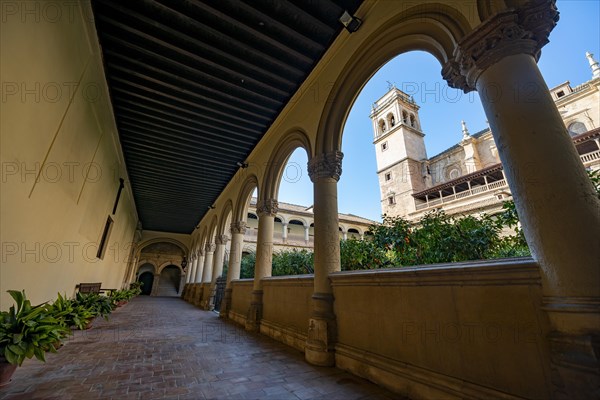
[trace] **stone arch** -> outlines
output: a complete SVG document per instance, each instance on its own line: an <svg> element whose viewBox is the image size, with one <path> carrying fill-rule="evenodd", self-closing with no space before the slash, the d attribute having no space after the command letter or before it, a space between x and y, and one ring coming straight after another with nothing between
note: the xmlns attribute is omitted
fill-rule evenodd
<svg viewBox="0 0 600 400"><path fill-rule="evenodd" d="M160 274L164 268L165 268L168 266L175 266L179 268L181 273L184 274L183 269L179 260L169 260L171 261L164 262L158 266L157 270L157 274Z"/></svg>
<svg viewBox="0 0 600 400"><path fill-rule="evenodd" d="M259 188L258 179L254 174L249 175L241 186L236 202L234 206L234 211L232 217L232 221L247 221L247 214L251 199L252 194L255 189L258 189L258 194L261 195L261 189Z"/></svg>
<svg viewBox="0 0 600 400"><path fill-rule="evenodd" d="M263 187L262 195L259 191L259 199L264 200L273 199L277 199L281 180L283 172L289 158L294 150L298 148L302 148L306 151L309 161L313 156L312 147L309 137L301 130L295 129L283 135L283 139L277 144L272 152L271 156L267 165L267 170L263 182Z"/></svg>
<svg viewBox="0 0 600 400"><path fill-rule="evenodd" d="M210 225L208 225L206 238L205 243L214 243L215 237L217 233L218 223L218 216L214 215L211 220Z"/></svg>
<svg viewBox="0 0 600 400"><path fill-rule="evenodd" d="M296 221L301 222L304 227L308 227L309 225L306 219L301 217L295 216L292 217L291 216L288 222L289 223L291 223L291 221Z"/></svg>
<svg viewBox="0 0 600 400"><path fill-rule="evenodd" d="M221 235L226 234L228 235L230 230L229 227L230 224L233 220L233 203L229 198L225 204L219 218L219 222L217 230L217 234ZM226 222L229 221L229 224Z"/></svg>
<svg viewBox="0 0 600 400"><path fill-rule="evenodd" d="M387 114L386 119L390 129L394 127L395 126L397 122L394 113L391 112Z"/></svg>
<svg viewBox="0 0 600 400"><path fill-rule="evenodd" d="M151 272L154 274L158 273L157 272L157 266L154 261L153 261L149 259L143 259L139 261L138 262L136 268L136 274L139 274L142 267L149 264L150 265L153 267ZM141 271L144 272L146 271Z"/></svg>
<svg viewBox="0 0 600 400"><path fill-rule="evenodd" d="M183 252L185 257L189 255L189 250L187 246L181 242L175 239L166 237L159 237L157 238L153 238L146 241L138 245L136 253L136 257L139 258L143 250L147 247L153 244L164 242L173 244L179 247Z"/></svg>
<svg viewBox="0 0 600 400"><path fill-rule="evenodd" d="M387 129L386 128L386 123L384 119L380 119L378 125L380 135L381 134L385 133Z"/></svg>
<svg viewBox="0 0 600 400"><path fill-rule="evenodd" d="M344 124L355 100L366 83L384 64L397 55L414 50L421 50L432 54L443 66L452 56L457 44L472 28L465 17L455 8L441 4L432 3L412 7L391 18L368 37L351 57L339 75L326 101L317 132L316 153L320 154L340 151Z"/></svg>

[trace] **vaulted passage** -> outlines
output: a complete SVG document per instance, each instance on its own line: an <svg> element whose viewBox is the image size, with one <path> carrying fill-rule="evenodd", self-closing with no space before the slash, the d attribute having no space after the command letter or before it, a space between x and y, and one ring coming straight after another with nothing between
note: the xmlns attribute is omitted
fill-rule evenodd
<svg viewBox="0 0 600 400"><path fill-rule="evenodd" d="M78 331L57 354L49 354L47 364L30 362L17 370L10 385L0 391L0 399L46 399L50 398L71 399L85 398L144 399L151 398L174 399L345 399L403 399L369 382L338 369L311 366L305 362L301 353L262 335L248 333L244 329L222 322L215 313L199 313L196 308L177 298L153 297L139 297L112 314L109 322L97 318L91 331Z"/></svg>

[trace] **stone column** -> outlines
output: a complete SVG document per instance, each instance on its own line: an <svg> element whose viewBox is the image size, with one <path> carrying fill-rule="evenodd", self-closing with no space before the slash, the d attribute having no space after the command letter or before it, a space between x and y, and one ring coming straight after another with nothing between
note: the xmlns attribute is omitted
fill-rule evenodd
<svg viewBox="0 0 600 400"><path fill-rule="evenodd" d="M454 58L444 67L444 75L452 85L468 91L476 88L481 97L528 244L541 269L544 309L549 317L552 332L548 335L553 365L553 396L557 398L593 398L599 382L600 355L600 239L600 202L535 62L559 16L553 1L544 0L527 4L524 8L497 14L462 40Z"/></svg>
<svg viewBox="0 0 600 400"><path fill-rule="evenodd" d="M190 303L195 304L199 304L198 296L200 292L202 277L204 266L204 255L205 251L201 248L199 248L197 253L197 257L195 265L196 265L194 274L191 294L189 300Z"/></svg>
<svg viewBox="0 0 600 400"><path fill-rule="evenodd" d="M348 232L346 231L342 231L342 238L343 240L347 240L348 236Z"/></svg>
<svg viewBox="0 0 600 400"><path fill-rule="evenodd" d="M195 304L202 307L206 307L206 304L203 304L204 291L206 286L210 284L212 277L213 258L216 247L215 243L208 243L205 245L204 262L204 266L200 283L201 284L200 288L197 302Z"/></svg>
<svg viewBox="0 0 600 400"><path fill-rule="evenodd" d="M334 347L337 333L336 320L333 307L333 292L329 279L329 273L341 270L339 228L337 200L337 183L341 174L341 164L343 155L340 151L319 155L311 159L308 164L309 175L314 185L314 292L312 298L312 310L309 322L309 328L305 351L305 359L314 365L329 366L335 365Z"/></svg>
<svg viewBox="0 0 600 400"><path fill-rule="evenodd" d="M282 222L282 243L286 244L287 243L288 233L288 223L286 222Z"/></svg>
<svg viewBox="0 0 600 400"><path fill-rule="evenodd" d="M218 235L215 240L216 248L213 259L213 267L212 276L209 289L210 295L207 303L205 306L205 310L214 310L214 299L216 292L216 281L218 277L220 277L223 271L223 265L226 245L229 239L228 235Z"/></svg>
<svg viewBox="0 0 600 400"><path fill-rule="evenodd" d="M153 283L151 291L150 296L156 296L158 293L159 284L160 278L160 274L156 273L154 275Z"/></svg>
<svg viewBox="0 0 600 400"><path fill-rule="evenodd" d="M216 248L214 255L212 278L211 281L215 282L218 277L222 274L223 270L223 265L226 245L230 238L226 235L220 235L215 238Z"/></svg>
<svg viewBox="0 0 600 400"><path fill-rule="evenodd" d="M186 283L189 284L193 283L193 282L195 275L196 264L197 256L194 252L191 256L190 264L187 271Z"/></svg>
<svg viewBox="0 0 600 400"><path fill-rule="evenodd" d="M309 245L310 241L310 236L309 234L310 226L304 226L304 240L306 245Z"/></svg>
<svg viewBox="0 0 600 400"><path fill-rule="evenodd" d="M230 249L230 254L227 277L227 282L224 296L221 307L220 317L224 319L228 319L228 314L231 308L232 292L232 286L231 281L240 278L240 273L242 253L244 238L246 231L246 222L241 221L231 223L231 226L230 230L232 241Z"/></svg>
<svg viewBox="0 0 600 400"><path fill-rule="evenodd" d="M257 204L257 211L259 218L255 270L251 305L247 314L246 325L246 330L253 331L259 331L260 327L260 321L262 317L262 278L271 276L272 268L273 235L274 227L274 218L278 210L278 204L276 200L272 199L260 200Z"/></svg>

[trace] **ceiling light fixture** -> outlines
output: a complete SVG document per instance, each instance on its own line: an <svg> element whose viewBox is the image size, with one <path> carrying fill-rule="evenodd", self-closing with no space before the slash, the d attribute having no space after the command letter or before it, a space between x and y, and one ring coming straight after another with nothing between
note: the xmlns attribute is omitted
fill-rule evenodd
<svg viewBox="0 0 600 400"><path fill-rule="evenodd" d="M351 15L348 11L344 11L344 12L340 18L339 17L339 22L345 27L347 31L351 33L356 32L362 23L362 20L356 17Z"/></svg>

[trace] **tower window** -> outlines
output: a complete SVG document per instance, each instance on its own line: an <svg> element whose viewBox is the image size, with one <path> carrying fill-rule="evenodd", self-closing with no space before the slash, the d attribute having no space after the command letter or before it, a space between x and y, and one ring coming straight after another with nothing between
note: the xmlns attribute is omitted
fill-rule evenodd
<svg viewBox="0 0 600 400"><path fill-rule="evenodd" d="M386 151L388 148L388 143L387 141L383 143L382 142L381 147L382 151Z"/></svg>
<svg viewBox="0 0 600 400"><path fill-rule="evenodd" d="M556 92L557 99L558 98L560 98L564 96L565 95L564 91L560 91Z"/></svg>
<svg viewBox="0 0 600 400"><path fill-rule="evenodd" d="M393 196L389 196L388 199L388 203L389 205L393 205L396 204L395 199L395 197Z"/></svg>
<svg viewBox="0 0 600 400"><path fill-rule="evenodd" d="M391 127L395 126L395 119L394 115L391 115L390 118L390 123Z"/></svg>
<svg viewBox="0 0 600 400"><path fill-rule="evenodd" d="M410 116L410 126L416 128L415 116L412 113Z"/></svg>
<svg viewBox="0 0 600 400"><path fill-rule="evenodd" d="M392 179L392 175L390 171L389 173L386 173L385 176L385 181L390 181Z"/></svg>
<svg viewBox="0 0 600 400"><path fill-rule="evenodd" d="M403 111L402 114L403 123L406 124L408 124L408 115L406 111Z"/></svg>
<svg viewBox="0 0 600 400"><path fill-rule="evenodd" d="M380 120L379 124L379 128L381 133L385 133L386 131L386 124L384 120Z"/></svg>

